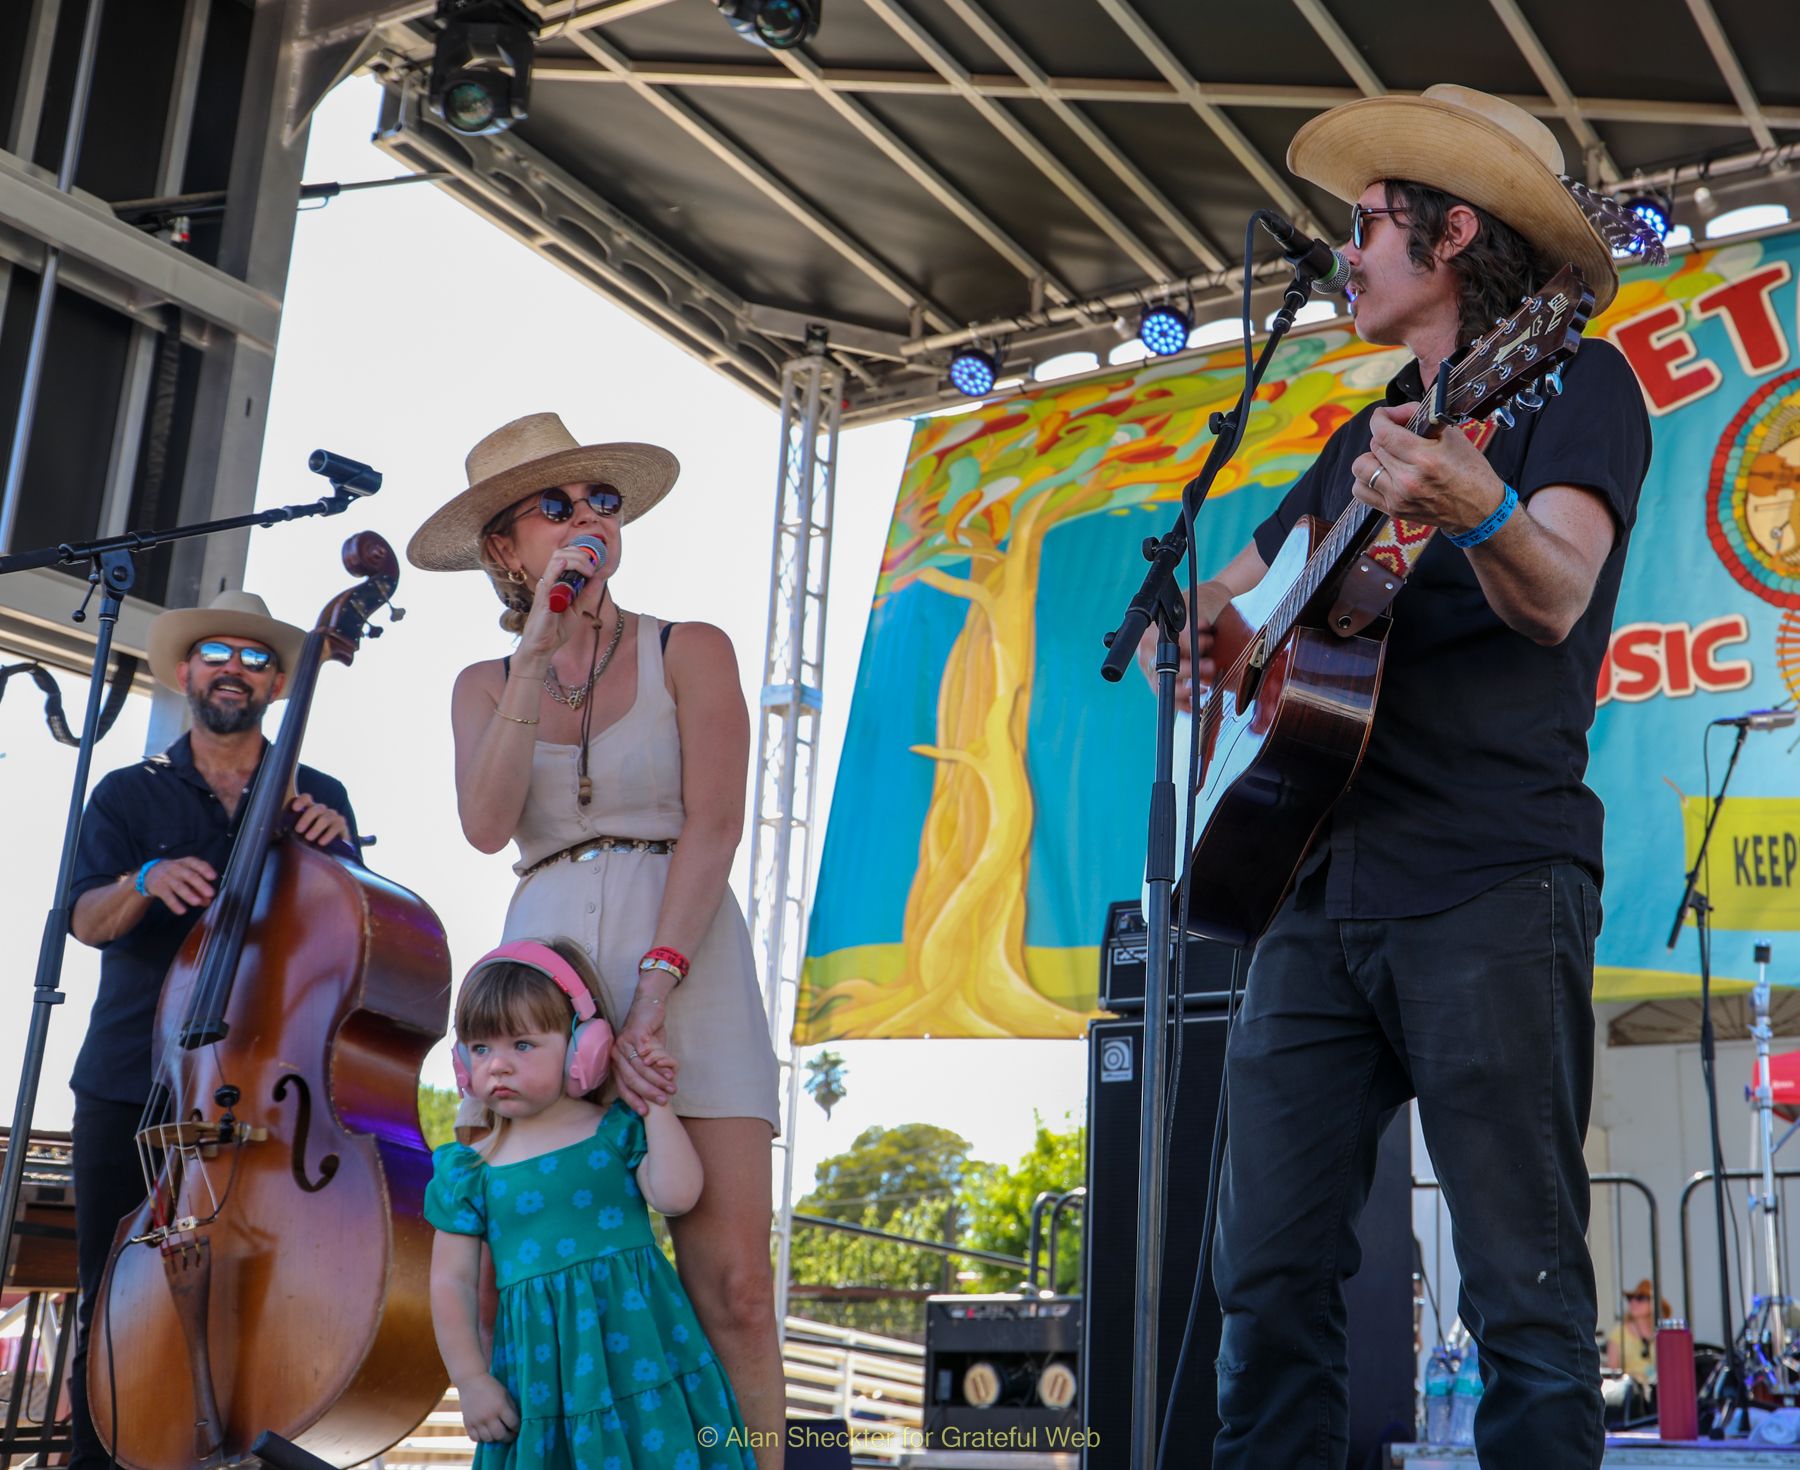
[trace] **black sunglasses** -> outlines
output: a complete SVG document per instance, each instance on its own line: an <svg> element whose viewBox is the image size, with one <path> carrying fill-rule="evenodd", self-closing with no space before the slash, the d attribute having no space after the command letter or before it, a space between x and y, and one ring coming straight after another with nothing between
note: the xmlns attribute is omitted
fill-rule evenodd
<svg viewBox="0 0 1800 1470"><path fill-rule="evenodd" d="M242 668L248 672L259 673L269 669L276 661L274 653L268 649L254 646L236 647L221 641L207 640L196 645L192 655L200 658L203 663L215 666L227 665L235 654Z"/></svg>
<svg viewBox="0 0 1800 1470"><path fill-rule="evenodd" d="M609 518L616 516L622 511L623 495L611 485L594 485L586 496L571 496L563 487L552 487L539 492L535 504L526 504L517 508L506 518L504 525L509 526L520 517L536 512L552 523L562 523L572 518L577 504L585 502L598 516Z"/></svg>
<svg viewBox="0 0 1800 1470"><path fill-rule="evenodd" d="M1406 212L1403 207L1372 208L1363 206L1359 203L1353 203L1351 215L1351 242L1359 251L1364 247L1365 239L1364 221L1372 217L1398 215Z"/></svg>

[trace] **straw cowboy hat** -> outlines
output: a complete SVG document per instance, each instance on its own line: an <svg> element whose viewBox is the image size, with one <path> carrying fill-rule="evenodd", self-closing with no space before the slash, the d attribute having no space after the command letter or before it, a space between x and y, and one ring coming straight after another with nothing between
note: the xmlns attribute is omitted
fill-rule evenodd
<svg viewBox="0 0 1800 1470"><path fill-rule="evenodd" d="M480 570L482 531L506 507L535 491L570 483L606 484L619 491L623 500L621 522L633 521L657 504L674 485L680 470L675 456L660 446L631 442L581 446L555 413L537 413L507 423L478 442L465 460L469 487L432 515L413 536L406 551L410 563L425 570Z"/></svg>
<svg viewBox="0 0 1800 1470"><path fill-rule="evenodd" d="M273 618L261 597L245 591L225 591L218 594L207 607L166 611L153 618L148 626L147 651L152 673L162 685L182 693L176 672L196 643L210 637L233 637L264 644L275 653L282 671L292 676L308 634L300 628Z"/></svg>
<svg viewBox="0 0 1800 1470"><path fill-rule="evenodd" d="M1625 243L1599 230L1632 229L1626 213L1565 178L1563 151L1548 127L1518 107L1484 92L1441 83L1416 96L1387 95L1350 102L1310 119L1295 136L1286 155L1289 170L1352 203L1374 182L1391 179L1418 182L1477 206L1511 226L1557 267L1572 262L1595 294L1595 313L1605 308L1618 289L1618 275L1609 244Z"/></svg>

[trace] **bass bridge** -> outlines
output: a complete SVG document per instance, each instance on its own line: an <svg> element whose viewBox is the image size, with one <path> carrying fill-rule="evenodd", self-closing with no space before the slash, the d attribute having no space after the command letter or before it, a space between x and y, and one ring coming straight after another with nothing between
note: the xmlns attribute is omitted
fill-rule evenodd
<svg viewBox="0 0 1800 1470"><path fill-rule="evenodd" d="M147 1181L157 1181L151 1195L160 1207L152 1210L151 1220L164 1220L130 1242L155 1246L167 1253L192 1246L197 1231L215 1220L236 1171L239 1147L268 1141L267 1127L246 1125L228 1113L213 1123L197 1118L151 1124L136 1135L140 1163ZM174 1204L183 1197L188 1179L196 1180L208 1206L205 1215L190 1213L171 1220ZM222 1150L230 1150L231 1168L222 1189L215 1189L207 1163L217 1160Z"/></svg>

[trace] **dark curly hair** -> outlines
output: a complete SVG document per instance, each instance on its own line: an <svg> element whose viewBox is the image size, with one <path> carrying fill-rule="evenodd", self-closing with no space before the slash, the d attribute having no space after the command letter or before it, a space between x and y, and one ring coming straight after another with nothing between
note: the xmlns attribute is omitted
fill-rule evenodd
<svg viewBox="0 0 1800 1470"><path fill-rule="evenodd" d="M1450 210L1459 204L1474 211L1478 230L1467 246L1446 263L1457 278L1459 293L1459 345L1466 346L1490 327L1496 319L1513 313L1523 298L1552 275L1560 262L1550 262L1515 230L1481 208L1442 191L1413 181L1389 180L1384 185L1388 208L1405 211L1394 219L1406 233L1408 259L1423 272L1436 269L1439 263L1433 251L1446 235Z"/></svg>

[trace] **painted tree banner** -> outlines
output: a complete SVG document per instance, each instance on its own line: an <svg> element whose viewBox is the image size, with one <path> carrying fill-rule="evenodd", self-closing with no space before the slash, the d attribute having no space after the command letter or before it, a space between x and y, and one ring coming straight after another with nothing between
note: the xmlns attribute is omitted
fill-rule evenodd
<svg viewBox="0 0 1800 1470"><path fill-rule="evenodd" d="M1143 576L1142 540L1162 533L1209 447L1208 415L1233 403L1241 385L1241 347L1194 359L1144 363L917 424L900 487L861 660L814 901L795 1037L801 1044L869 1037L1079 1037L1097 1010L1098 946L1108 905L1141 890L1154 720L1152 690L1134 674L1116 686L1100 680L1101 644ZM1654 447L1599 689L1588 779L1607 804L1605 922L1598 948L1597 999L1645 999L1694 994L1699 964L1691 929L1672 952L1664 944L1704 815L1707 761L1715 790L1733 739L1714 719L1800 700L1800 322L1800 231L1680 255L1664 267L1629 270L1616 302L1588 330L1611 339L1633 363L1653 419ZM1259 392L1240 453L1216 483L1196 525L1199 574L1208 577L1240 549L1337 427L1380 392L1407 354L1364 345L1344 323L1289 338ZM1749 980L1753 940L1772 938L1775 979L1800 985L1800 923L1800 763L1794 730L1750 733L1719 820L1704 886L1715 906L1714 972L1730 990Z"/></svg>

